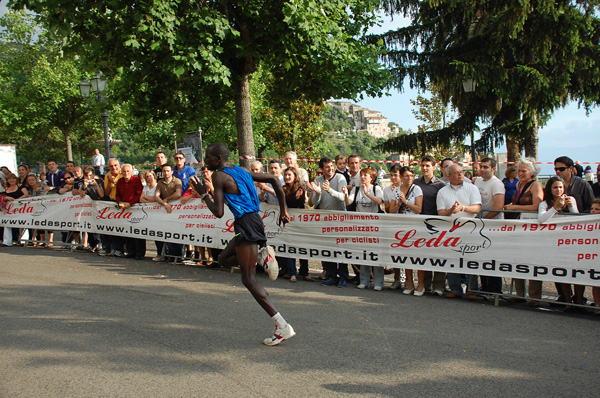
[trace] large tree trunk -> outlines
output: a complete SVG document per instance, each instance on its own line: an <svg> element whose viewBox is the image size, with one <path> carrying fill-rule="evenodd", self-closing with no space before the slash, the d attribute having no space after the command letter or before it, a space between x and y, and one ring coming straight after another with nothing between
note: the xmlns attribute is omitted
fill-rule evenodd
<svg viewBox="0 0 600 398"><path fill-rule="evenodd" d="M515 163L519 161L521 157L521 152L518 140L512 138L506 137L507 157L507 161L511 163Z"/></svg>
<svg viewBox="0 0 600 398"><path fill-rule="evenodd" d="M538 160L538 142L539 138L538 133L539 127L537 115L535 115L533 119L532 126L528 129L525 132L523 140L525 152L525 156Z"/></svg>
<svg viewBox="0 0 600 398"><path fill-rule="evenodd" d="M63 131L65 138L67 153L67 160L69 161L73 161L72 147L71 136L70 131Z"/></svg>
<svg viewBox="0 0 600 398"><path fill-rule="evenodd" d="M240 166L250 168L251 163L255 160L255 151L252 126L251 109L249 86L249 74L244 74L238 82L234 83L235 97L236 120L236 124L238 136L238 147L240 159Z"/></svg>

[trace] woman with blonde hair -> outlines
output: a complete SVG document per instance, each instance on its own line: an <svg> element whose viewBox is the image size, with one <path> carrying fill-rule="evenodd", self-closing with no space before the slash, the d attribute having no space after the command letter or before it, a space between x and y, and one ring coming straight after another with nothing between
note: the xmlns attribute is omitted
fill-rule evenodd
<svg viewBox="0 0 600 398"><path fill-rule="evenodd" d="M504 206L504 210L533 211L537 211L543 199L543 188L541 183L535 180L539 172L539 168L535 160L530 158L522 158L517 164L517 169L518 181L515 193L512 198L511 203ZM537 299L541 298L542 288L542 281L529 280L529 297ZM516 295L520 296L524 296L525 288L525 280L513 278L514 286L515 284ZM522 215L519 213L505 213L505 219L518 219ZM540 304L536 301L531 301L529 305L536 306ZM524 299L518 298L511 300L517 302L525 301Z"/></svg>

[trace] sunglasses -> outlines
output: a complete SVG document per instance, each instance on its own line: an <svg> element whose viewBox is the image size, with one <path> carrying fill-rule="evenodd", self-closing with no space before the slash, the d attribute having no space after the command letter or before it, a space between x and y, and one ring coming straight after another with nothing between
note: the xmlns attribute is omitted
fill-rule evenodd
<svg viewBox="0 0 600 398"><path fill-rule="evenodd" d="M185 159L184 157L178 156L180 157L175 157L176 160Z"/></svg>
<svg viewBox="0 0 600 398"><path fill-rule="evenodd" d="M569 168L567 167L555 167L554 170L559 172L563 172Z"/></svg>

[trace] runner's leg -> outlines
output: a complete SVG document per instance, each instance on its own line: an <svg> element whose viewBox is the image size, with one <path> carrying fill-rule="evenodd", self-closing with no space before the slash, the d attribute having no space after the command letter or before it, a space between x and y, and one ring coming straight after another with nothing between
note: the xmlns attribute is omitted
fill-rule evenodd
<svg viewBox="0 0 600 398"><path fill-rule="evenodd" d="M248 289L255 299L272 318L277 312L270 300L267 292L264 288L258 281L256 277L256 265L258 250L258 245L251 242L243 241L236 247L235 247L241 271L243 284Z"/></svg>

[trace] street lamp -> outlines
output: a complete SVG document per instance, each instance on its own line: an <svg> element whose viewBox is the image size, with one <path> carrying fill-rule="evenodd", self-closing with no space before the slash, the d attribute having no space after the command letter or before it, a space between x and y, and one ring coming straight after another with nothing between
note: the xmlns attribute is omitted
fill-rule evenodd
<svg viewBox="0 0 600 398"><path fill-rule="evenodd" d="M82 97L86 102L90 96L92 89L96 94L96 98L98 102L102 102L104 98L102 95L106 87L106 81L102 79L102 74L98 73L95 77L91 79L91 83L84 77L79 85L80 91ZM104 134L105 148L106 158L109 159L112 157L111 153L109 133L108 120L108 115L107 110L104 110L102 114L103 125L104 129Z"/></svg>

